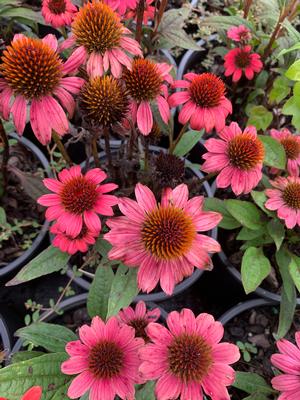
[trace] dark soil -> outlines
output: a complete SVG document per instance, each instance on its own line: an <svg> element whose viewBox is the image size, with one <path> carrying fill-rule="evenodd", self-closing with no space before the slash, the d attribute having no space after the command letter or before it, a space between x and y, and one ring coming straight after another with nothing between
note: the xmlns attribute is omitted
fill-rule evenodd
<svg viewBox="0 0 300 400"><path fill-rule="evenodd" d="M238 363L234 364L234 369L238 371L250 372L254 372L265 378L270 385L271 380L274 376L273 368L270 361L271 355L278 352L273 334L277 332L279 308L270 306L268 307L261 307L247 311L238 316L225 325L225 330L224 341L235 343L239 341L243 343L250 343L257 348L257 354L251 354L251 358L250 362L245 362L242 356ZM300 330L300 312L296 310L294 317L293 326L285 337L288 341L295 342L294 336L296 331ZM240 400L244 398L245 394L238 390L234 389L232 391L233 395L232 399L236 400Z"/></svg>
<svg viewBox="0 0 300 400"><path fill-rule="evenodd" d="M8 240L4 240L0 241L0 267L5 265L20 256L27 248L31 246L32 242L39 232L40 226L44 220L44 213L41 207L37 205L36 201L29 196L13 171L16 169L29 174L35 177L43 177L43 172L40 163L33 154L23 146L19 144L14 144L10 149L8 181L7 191L4 196L0 199L0 207L4 208L7 218L7 222L13 228L20 225L20 230L18 230L11 235ZM3 227L0 231L0 238L6 231Z"/></svg>

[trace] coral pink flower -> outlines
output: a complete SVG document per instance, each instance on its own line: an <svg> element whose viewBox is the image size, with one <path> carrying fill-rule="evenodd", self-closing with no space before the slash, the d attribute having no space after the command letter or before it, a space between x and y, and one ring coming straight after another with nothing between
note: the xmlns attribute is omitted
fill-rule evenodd
<svg viewBox="0 0 300 400"><path fill-rule="evenodd" d="M274 389L279 391L283 393L278 397L278 400L299 400L300 386L299 371L300 373L300 332L296 332L295 337L297 346L293 344L287 340L281 339L277 342L277 346L281 354L273 354L271 357L271 361L274 366L284 372L283 374L277 376L272 379L272 385Z"/></svg>
<svg viewBox="0 0 300 400"><path fill-rule="evenodd" d="M296 225L300 226L300 178L291 176L286 178L282 177L278 177L273 181L271 183L275 189L266 189L265 193L269 198L265 204L265 207L270 210L277 210L277 214L278 218L283 219L288 229L293 229Z"/></svg>
<svg viewBox="0 0 300 400"><path fill-rule="evenodd" d="M143 338L145 341L149 341L148 337L145 330L150 322L156 322L160 317L160 311L158 307L152 310L148 311L144 302L140 300L137 304L135 308L129 307L122 309L118 314L119 320L129 326L133 327L135 330L135 336Z"/></svg>
<svg viewBox="0 0 300 400"><path fill-rule="evenodd" d="M239 25L238 27L234 26L230 28L227 32L227 37L237 42L246 42L251 39L251 35L250 30L243 25Z"/></svg>
<svg viewBox="0 0 300 400"><path fill-rule="evenodd" d="M69 342L66 346L66 352L71 356L70 359L62 363L61 369L64 374L71 375L79 374L72 382L68 390L68 397L72 399L77 399L89 391L89 400L114 400L116 395L125 400L130 399L134 399L135 390L134 385L139 382L138 369L140 364L139 353L139 349L143 346L144 342L141 338L135 338L135 334L134 329L124 324L120 325L116 317L110 318L106 324L98 317L93 317L91 326L83 325L79 330L79 334L80 340Z"/></svg>
<svg viewBox="0 0 300 400"><path fill-rule="evenodd" d="M137 0L105 0L104 2L109 5L109 6L115 10L122 16L124 16L127 10L130 9L132 10L136 8L137 4Z"/></svg>
<svg viewBox="0 0 300 400"><path fill-rule="evenodd" d="M64 65L57 53L57 39L51 33L41 40L27 37L21 34L16 34L11 44L3 53L0 70L1 76L0 81L0 112L4 119L8 119L11 111L16 130L21 135L25 129L27 110L27 106L30 105L30 120L33 131L39 141L44 145L50 142L52 130L61 136L68 132L69 124L65 112L59 103L64 107L71 118L75 108L75 102L71 94L77 94L85 81L81 78L64 76L71 71L67 61Z"/></svg>
<svg viewBox="0 0 300 400"><path fill-rule="evenodd" d="M43 0L42 5L42 9L41 11L46 23L52 25L55 29L63 26L70 25L77 10L76 6L69 0Z"/></svg>
<svg viewBox="0 0 300 400"><path fill-rule="evenodd" d="M153 116L151 106L151 102L156 102L162 119L165 123L168 123L170 116L170 109L166 99L168 96L168 91L166 83L172 83L173 79L169 73L172 68L172 66L165 63L156 63L153 61L146 59L134 59L132 65L132 69L124 71L123 77L126 87L131 98L131 115L134 122L137 121L137 125L140 131L143 135L147 135L151 132L153 125Z"/></svg>
<svg viewBox="0 0 300 400"><path fill-rule="evenodd" d="M155 390L157 400L179 399L184 400L203 400L204 392L214 400L231 400L226 387L233 383L235 378L235 372L229 365L239 360L240 354L236 345L228 343L219 343L223 336L224 329L221 323L214 320L213 316L203 313L196 318L191 310L183 309L180 313L176 311L171 312L167 319L168 329L156 323L151 323L146 330L149 338L153 341L140 350L142 362L140 371L145 379L152 380L158 379Z"/></svg>
<svg viewBox="0 0 300 400"><path fill-rule="evenodd" d="M146 25L147 25L149 20L152 21L154 20L155 12L155 7L150 4L152 4L154 0L146 0L145 5L144 13L143 18L143 24ZM136 20L137 16L137 4L134 8L127 12L126 16L127 18L131 18Z"/></svg>
<svg viewBox="0 0 300 400"><path fill-rule="evenodd" d="M98 168L91 169L84 175L82 175L80 166L74 166L69 169L62 170L58 175L59 179L47 178L43 180L44 184L54 194L46 194L37 199L38 203L48 207L46 211L46 219L50 221L57 220L57 227L68 235L75 238L81 234L84 222L88 230L95 232L101 232L101 222L98 214L109 216L113 215L112 206L117 205L117 197L105 194L117 188L116 184L110 183L99 185L107 176L105 172Z"/></svg>
<svg viewBox="0 0 300 400"><path fill-rule="evenodd" d="M260 72L263 67L263 64L260 58L260 55L256 53L251 53L251 46L248 45L241 48L236 48L229 51L224 57L225 61L224 65L225 69L225 76L233 75L232 78L233 82L239 81L244 73L248 80L253 80L254 74Z"/></svg>
<svg viewBox="0 0 300 400"><path fill-rule="evenodd" d="M84 224L81 231L76 237L72 237L68 235L61 229L60 229L58 224L54 224L50 229L50 233L55 234L55 236L52 242L52 245L59 248L62 252L66 252L72 255L79 251L82 252L87 252L89 245L95 244L96 240L100 233L89 230Z"/></svg>
<svg viewBox="0 0 300 400"><path fill-rule="evenodd" d="M20 400L40 400L42 395L42 388L39 386L34 386L25 393ZM5 398L0 397L0 400L7 400L9 399Z"/></svg>
<svg viewBox="0 0 300 400"><path fill-rule="evenodd" d="M217 131L221 131L225 125L225 120L228 114L232 113L232 107L231 103L225 96L225 86L222 80L213 74L209 73L198 74L192 73L184 74L184 80L179 80L174 83L173 87L186 89L186 90L172 94L168 100L171 107L175 107L180 104L184 104L179 114L179 122L184 125L189 122L192 129L199 130L204 128L207 132L211 132L214 127Z"/></svg>
<svg viewBox="0 0 300 400"><path fill-rule="evenodd" d="M195 267L202 269L212 269L212 262L207 252L220 252L220 245L212 238L202 234L198 234L198 231L208 231L216 226L220 221L222 217L219 213L202 211L204 196L197 196L188 200L188 187L184 184L179 185L173 191L169 188L163 191L161 202L158 205L154 195L148 187L138 183L135 189L136 202L129 198L120 198L118 204L121 211L125 216L117 217L108 220L107 224L112 230L103 237L114 246L109 253L109 259L121 260L130 267L139 267L138 274L138 287L145 292L151 292L159 282L164 292L171 296L175 285L193 273Z"/></svg>
<svg viewBox="0 0 300 400"><path fill-rule="evenodd" d="M284 147L287 159L287 167L288 173L292 176L299 176L300 156L300 135L294 135L287 129L285 128L280 131L273 129L271 131L271 136L280 142Z"/></svg>
<svg viewBox="0 0 300 400"><path fill-rule="evenodd" d="M92 77L101 76L110 69L112 75L116 78L120 78L124 66L130 69L132 60L127 53L136 56L142 57L142 52L139 43L128 35L132 33L121 24L119 15L111 8L104 3L95 1L87 2L79 11L76 15L72 24L72 36L62 44L61 50L70 47L77 48L68 59L69 66L74 64L74 70L78 69L78 64L86 64L88 74Z"/></svg>
<svg viewBox="0 0 300 400"><path fill-rule="evenodd" d="M237 195L249 193L258 184L262 177L262 164L264 157L264 147L261 141L258 139L255 127L249 126L242 132L240 128L236 122L232 122L229 126L224 128L222 132L219 133L220 139L211 138L206 141L205 146L208 152L202 156L206 160L202 166L202 170L208 173L219 172L216 182L217 188L225 188L231 185L233 192Z"/></svg>

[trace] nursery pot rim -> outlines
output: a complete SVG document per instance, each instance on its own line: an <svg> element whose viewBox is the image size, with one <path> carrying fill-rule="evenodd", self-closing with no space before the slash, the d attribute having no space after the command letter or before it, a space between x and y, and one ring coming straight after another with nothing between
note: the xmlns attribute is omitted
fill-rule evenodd
<svg viewBox="0 0 300 400"><path fill-rule="evenodd" d="M205 271L195 268L193 274L175 286L174 290L172 295L167 295L162 291L155 293L145 294L147 293L138 294L134 300L135 303L141 300L148 302L154 302L168 300L180 294L189 288L193 284L202 276ZM85 290L89 290L91 283L87 280L81 277L74 277L74 273L69 263L68 265L67 274L70 278L73 277L76 284ZM184 159L186 164L186 167L191 169L192 172L201 180L204 176L201 172L193 168L188 160ZM213 197L213 193L212 192L209 184L205 181L203 185L208 198ZM162 151L166 153L167 151L166 149L156 146L149 146L149 149L154 152L158 152ZM214 239L218 238L217 237L217 228L215 228L210 231L211 232L210 236ZM99 157L102 158L105 156L105 152L99 153ZM113 151L117 151L117 148L114 148ZM82 166L85 164L83 162Z"/></svg>
<svg viewBox="0 0 300 400"><path fill-rule="evenodd" d="M11 348L12 344L11 339L5 318L0 311L0 336L3 346L3 350L9 355L11 352Z"/></svg>
<svg viewBox="0 0 300 400"><path fill-rule="evenodd" d="M36 238L34 239L30 248L24 251L21 255L5 266L0 268L0 278L25 265L32 257L39 247L41 243L44 239L48 233L50 222L45 219ZM41 164L48 178L52 176L49 163L47 159L40 149L34 144L29 140L24 137L21 137L15 133L10 133L8 137L15 139L25 147L30 150Z"/></svg>
<svg viewBox="0 0 300 400"><path fill-rule="evenodd" d="M232 307L223 314L221 316L218 320L220 322L225 326L230 321L237 316L250 309L253 308L265 306L278 306L278 302L270 300L263 298L255 298L257 299L246 300L248 301L241 302Z"/></svg>
<svg viewBox="0 0 300 400"><path fill-rule="evenodd" d="M88 293L81 293L83 294L76 295L66 299L61 302L58 307L58 310L66 312L75 308L86 304L88 296ZM146 307L152 310L154 308L159 308L161 314L160 318L165 322L168 314L162 307L158 305L153 302L147 302ZM11 356L21 350L23 341L20 337L13 347L10 354ZM41 316L48 315L42 322L50 322L57 317L56 313L52 311L51 313L44 312ZM1 333L1 319L0 320L0 335ZM135 299L132 303L136 303ZM1 318L1 313L0 317Z"/></svg>

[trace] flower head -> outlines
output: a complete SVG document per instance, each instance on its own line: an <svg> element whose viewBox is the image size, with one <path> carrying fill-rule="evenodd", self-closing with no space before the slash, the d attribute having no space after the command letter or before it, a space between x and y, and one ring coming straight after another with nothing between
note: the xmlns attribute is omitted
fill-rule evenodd
<svg viewBox="0 0 300 400"><path fill-rule="evenodd" d="M159 183L160 187L169 187L174 188L183 181L185 170L185 165L184 160L176 156L177 155L161 152L156 158L155 161L155 177Z"/></svg>
<svg viewBox="0 0 300 400"><path fill-rule="evenodd" d="M127 115L129 105L129 101L127 93L121 82L111 76L105 75L107 76L91 78L82 88L80 95L80 108L83 114L85 121L97 126L109 126L122 121Z"/></svg>
<svg viewBox="0 0 300 400"><path fill-rule="evenodd" d="M224 188L231 186L234 193L237 195L249 193L258 184L262 177L262 164L264 157L264 147L261 141L258 139L255 127L249 126L242 132L237 123L233 122L229 126L224 128L219 134L222 139L208 139L205 144L205 148L209 151L202 156L206 160L202 166L202 170L209 173L214 172L219 172L216 182L218 188Z"/></svg>
<svg viewBox="0 0 300 400"><path fill-rule="evenodd" d="M119 15L111 8L104 3L94 0L91 2L87 2L80 10L77 14L72 24L72 36L62 44L61 49L73 46L77 48L68 59L69 65L73 64L75 71L80 64L87 62L87 72L92 77L101 76L110 69L113 76L118 79L121 76L123 67L131 68L132 60L127 53L136 56L142 56L142 52L140 46L137 41L128 36L131 32L121 24Z"/></svg>
<svg viewBox="0 0 300 400"><path fill-rule="evenodd" d="M26 392L22 397L20 400L40 400L42 395L42 388L39 386L35 386L26 391ZM0 397L0 400L9 400L6 398Z"/></svg>
<svg viewBox="0 0 300 400"><path fill-rule="evenodd" d="M46 23L50 24L55 28L57 28L68 25L67 26L71 25L73 18L77 11L76 6L69 0L43 0L42 5L42 9L41 11Z"/></svg>
<svg viewBox="0 0 300 400"><path fill-rule="evenodd" d="M125 324L134 328L135 330L135 336L142 338L147 342L149 339L146 333L146 329L150 322L156 322L160 316L160 311L158 307L148 312L144 302L141 301L137 303L134 310L131 306L123 309L118 313L118 317L121 322Z"/></svg>
<svg viewBox="0 0 300 400"><path fill-rule="evenodd" d="M52 245L59 248L62 252L66 252L71 255L72 255L79 251L85 253L83 252L87 252L89 245L95 245L96 239L99 235L99 232L89 230L84 223L80 232L76 237L72 237L68 235L60 228L58 224L54 224L50 229L50 232L55 235L55 236L52 242Z"/></svg>
<svg viewBox="0 0 300 400"><path fill-rule="evenodd" d="M184 80L179 80L174 83L173 87L186 89L184 91L173 93L168 100L171 107L175 107L180 104L184 104L179 114L179 122L182 124L190 123L192 129L199 130L205 128L206 132L211 132L214 127L218 132L224 128L226 118L232 111L232 107L231 103L225 96L225 86L222 80L215 75L210 73L197 74L193 73L184 74Z"/></svg>
<svg viewBox="0 0 300 400"><path fill-rule="evenodd" d="M244 43L251 39L251 34L250 30L243 25L239 25L238 27L234 26L230 28L227 32L227 37L237 42L242 42Z"/></svg>
<svg viewBox="0 0 300 400"><path fill-rule="evenodd" d="M130 267L139 267L138 274L138 286L142 291L149 292L155 288L159 281L163 291L169 295L173 292L175 285L193 273L194 266L201 269L212 269L212 263L208 252L220 252L220 245L213 239L197 232L200 231L208 231L216 226L222 218L219 213L202 211L204 200L203 196L196 196L188 201L188 188L184 183L172 190L168 188L163 191L161 203L157 204L154 194L148 187L138 183L135 189L136 201L126 198L120 198L118 204L123 216L107 220L107 224L112 230L104 236L113 246L108 258L121 260Z"/></svg>
<svg viewBox="0 0 300 400"><path fill-rule="evenodd" d="M27 105L30 105L30 120L33 131L39 141L43 144L50 143L52 130L61 136L68 132L69 124L65 112L62 107L72 116L75 108L75 102L71 94L77 94L85 81L79 77L64 77L69 71L68 63L63 63L57 52L57 40L54 35L48 35L42 39L28 38L21 34L17 34L11 44L3 53L0 71L2 78L0 78L0 111L4 119L8 119L11 111L16 129L19 134L23 133L26 123Z"/></svg>
<svg viewBox="0 0 300 400"><path fill-rule="evenodd" d="M134 59L130 70L125 70L123 76L126 87L131 98L131 113L133 121L137 121L137 125L140 131L144 135L149 135L153 126L153 116L150 104L152 101L156 101L160 114L164 122L167 123L170 117L170 111L168 103L166 99L168 91L165 82L172 83L172 78L169 73L172 68L172 66L165 63L156 63L153 61L146 59Z"/></svg>
<svg viewBox="0 0 300 400"><path fill-rule="evenodd" d="M116 196L105 194L117 188L117 185L110 183L99 185L107 176L105 172L98 168L91 169L83 176L80 166L74 166L69 169L62 170L58 175L58 179L47 178L43 180L44 184L54 194L47 194L42 196L38 199L38 203L48 207L46 211L46 219L50 221L57 220L57 228L73 238L78 237L82 232L84 224L89 231L100 233L101 229L101 222L98 214L109 216L113 215L112 206L117 205L117 200Z"/></svg>
<svg viewBox="0 0 300 400"><path fill-rule="evenodd" d="M138 375L138 370L140 363L138 352L145 342L140 338L135 338L135 333L134 329L124 324L121 326L116 317L110 318L106 324L98 317L93 317L91 326L83 325L79 330L79 334L80 340L69 342L66 346L66 352L70 355L70 359L62 363L61 369L64 374L71 375L79 374L72 382L68 390L68 397L72 399L77 399L89 391L89 400L97 400L101 397L104 400L113 400L116 395L125 400L134 398L134 385L139 382Z"/></svg>
<svg viewBox="0 0 300 400"><path fill-rule="evenodd" d="M300 226L300 178L291 176L286 178L282 177L278 177L273 181L271 183L275 189L266 189L265 193L269 198L265 204L265 207L270 210L277 210L277 214L278 218L283 219L287 228L292 229L297 225Z"/></svg>
<svg viewBox="0 0 300 400"><path fill-rule="evenodd" d="M233 82L239 81L244 73L248 80L253 80L254 74L260 72L263 67L263 64L260 58L260 55L256 53L251 53L251 46L248 45L241 48L236 48L229 51L224 57L225 61L224 65L225 69L225 76L233 75L232 78Z"/></svg>
<svg viewBox="0 0 300 400"><path fill-rule="evenodd" d="M271 361L274 366L275 367L283 371L283 374L277 376L272 379L272 385L274 389L279 391L283 393L278 397L278 400L298 400L300 391L300 382L299 378L300 362L300 332L296 332L295 337L296 345L292 344L292 343L285 339L281 339L276 343L279 350L281 354L273 354L271 357Z"/></svg>
<svg viewBox="0 0 300 400"><path fill-rule="evenodd" d="M154 380L158 379L155 390L157 400L175 399L186 400L198 400L203 398L203 391L214 400L230 400L227 387L234 382L235 376L234 370L229 365L239 360L240 356L237 346L229 343L219 343L223 336L224 329L221 323L214 320L213 316L204 313L196 317L190 309L183 309L180 313L176 311L171 312L167 319L168 329L156 323L151 323L146 330L149 337L153 341L140 350L142 362L140 371L145 379Z"/></svg>
<svg viewBox="0 0 300 400"><path fill-rule="evenodd" d="M273 129L271 131L271 136L280 142L284 148L286 154L287 162L287 167L288 173L292 176L299 176L300 156L300 136L294 135L287 129L285 128L280 131Z"/></svg>
<svg viewBox="0 0 300 400"><path fill-rule="evenodd" d="M154 1L155 0L146 0L145 5L145 7L143 17L143 24L146 25L147 25L149 20L152 21L154 20L155 12L155 7L151 5ZM137 3L134 8L132 8L127 12L126 16L127 18L131 18L136 20L137 16Z"/></svg>

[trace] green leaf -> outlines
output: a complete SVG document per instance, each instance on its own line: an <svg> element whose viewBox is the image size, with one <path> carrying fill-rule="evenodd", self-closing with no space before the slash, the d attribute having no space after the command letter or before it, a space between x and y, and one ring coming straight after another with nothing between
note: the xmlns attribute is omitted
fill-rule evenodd
<svg viewBox="0 0 300 400"><path fill-rule="evenodd" d="M56 394L62 387L63 389L72 378L61 373L61 363L67 359L68 357L66 353L50 353L29 360L14 364L0 370L0 393L5 395L11 400L19 400L27 390L33 386L43 386L43 400L57 400ZM60 396L59 400L67 400L67 398L61 398Z"/></svg>
<svg viewBox="0 0 300 400"><path fill-rule="evenodd" d="M257 374L256 373L246 372L237 371L236 374L235 381L233 384L234 387L239 389L249 394L251 394L259 392L259 393L268 395L269 394L275 393L275 392L267 383L264 379L264 378Z"/></svg>
<svg viewBox="0 0 300 400"><path fill-rule="evenodd" d="M260 139L264 146L265 151L264 164L281 169L285 169L286 165L286 154L283 146L275 139L270 136L268 136L258 135L259 139Z"/></svg>
<svg viewBox="0 0 300 400"><path fill-rule="evenodd" d="M263 396L260 392L257 392L253 393L249 396L248 396L242 400L268 400L269 398L268 396L264 395Z"/></svg>
<svg viewBox="0 0 300 400"><path fill-rule="evenodd" d="M244 25L250 29L250 30L255 31L255 28L253 24L248 20L241 17L237 15L233 16L216 16L206 17L203 22L202 24L204 25L208 25L214 28L218 31L223 29L228 30L230 27L235 26Z"/></svg>
<svg viewBox="0 0 300 400"><path fill-rule="evenodd" d="M275 243L278 252L282 244L285 237L285 229L283 224L277 219L272 219L267 225L267 229L270 236L271 236Z"/></svg>
<svg viewBox="0 0 300 400"><path fill-rule="evenodd" d="M255 191L251 191L251 195L256 204L259 206L261 210L265 212L267 215L272 216L275 214L271 212L271 211L265 208L264 204L266 203L267 199L265 192Z"/></svg>
<svg viewBox="0 0 300 400"><path fill-rule="evenodd" d="M107 317L109 317L117 314L120 310L122 308L129 306L138 293L139 291L137 287L137 268L129 268L129 269L122 264L120 264L114 277L111 288L108 305L108 313Z"/></svg>
<svg viewBox="0 0 300 400"><path fill-rule="evenodd" d="M262 234L262 235L254 239L248 240L239 248L243 251L251 247L261 247L265 245L271 244L273 243L273 239L269 236L269 234L265 232L265 228Z"/></svg>
<svg viewBox="0 0 300 400"><path fill-rule="evenodd" d="M259 105L261 106L254 106L250 108L249 114L250 114L247 125L254 125L257 129L258 130L266 130L271 123L273 119L273 114L269 111L263 106Z"/></svg>
<svg viewBox="0 0 300 400"><path fill-rule="evenodd" d="M142 385L142 387L137 390L135 399L138 400L155 400L156 397L155 396L154 392L155 386L155 382L153 381L148 381L146 384Z"/></svg>
<svg viewBox="0 0 300 400"><path fill-rule="evenodd" d="M297 43L288 49L284 49L278 54L277 58L278 58L288 53L292 52L296 50L300 50L300 43Z"/></svg>
<svg viewBox="0 0 300 400"><path fill-rule="evenodd" d="M278 76L274 81L272 89L269 94L269 99L271 103L275 103L274 102L278 104L285 98L290 94L291 89L289 86L289 82L287 78L283 76Z"/></svg>
<svg viewBox="0 0 300 400"><path fill-rule="evenodd" d="M184 156L197 144L204 133L204 130L199 131L191 130L184 133L184 134L179 141L176 146L173 153L177 156L180 157Z"/></svg>
<svg viewBox="0 0 300 400"><path fill-rule="evenodd" d="M104 237L99 237L101 238L98 238L95 244L94 248L102 257L102 262L108 260L108 252L112 249L112 245L106 240L102 238Z"/></svg>
<svg viewBox="0 0 300 400"><path fill-rule="evenodd" d="M0 207L0 226L2 226L6 224L7 222L6 215L5 211L3 207Z"/></svg>
<svg viewBox="0 0 300 400"><path fill-rule="evenodd" d="M261 229L264 225L263 219L263 215L259 209L251 202L232 199L228 200L225 200L225 204L227 209L232 216L244 226L250 229L256 230Z"/></svg>
<svg viewBox="0 0 300 400"><path fill-rule="evenodd" d="M243 284L246 294L252 293L271 272L271 265L268 259L264 254L262 248L249 247L245 252L243 256L241 270L241 275Z"/></svg>
<svg viewBox="0 0 300 400"><path fill-rule="evenodd" d="M289 296L289 295L286 291L284 285L283 287L284 289L281 294L280 312L279 317L279 323L278 330L276 335L274 335L276 340L278 340L282 338L286 335L290 328L292 324L294 316L296 305L296 295L295 286L292 294L292 298L290 301Z"/></svg>
<svg viewBox="0 0 300 400"><path fill-rule="evenodd" d="M299 293L300 293L300 257L295 256L297 255L292 254L291 256L291 260L289 264L289 271L295 285Z"/></svg>
<svg viewBox="0 0 300 400"><path fill-rule="evenodd" d="M289 67L285 74L285 76L291 80L298 81L300 81L300 60L297 60Z"/></svg>
<svg viewBox="0 0 300 400"><path fill-rule="evenodd" d="M219 199L215 198L206 198L204 204L204 210L209 211L214 211L219 212L222 214L223 218L219 224L218 223L218 227L229 230L237 228L241 226L240 222L235 219L228 211L226 207L225 202Z"/></svg>
<svg viewBox="0 0 300 400"><path fill-rule="evenodd" d="M21 352L14 353L12 357L12 363L16 363L32 359L33 358L38 357L45 354L44 352L36 351L19 351Z"/></svg>
<svg viewBox="0 0 300 400"><path fill-rule="evenodd" d="M50 245L49 247L42 252L21 269L21 271L11 280L5 286L11 286L20 284L37 278L60 270L64 268L67 264L69 257L69 255L60 251L59 249Z"/></svg>
<svg viewBox="0 0 300 400"><path fill-rule="evenodd" d="M236 238L238 240L250 240L254 239L259 238L265 233L265 230L254 230L244 227L240 230L240 231Z"/></svg>
<svg viewBox="0 0 300 400"><path fill-rule="evenodd" d="M25 327L20 329L16 332L16 336L21 338L32 343L36 346L40 346L51 352L63 352L67 343L78 339L76 335L69 329L61 325L47 323L41 322L37 322Z"/></svg>
<svg viewBox="0 0 300 400"><path fill-rule="evenodd" d="M289 301L292 301L294 293L294 284L291 278L288 267L291 261L291 255L288 250L284 247L283 247L278 251L276 252L275 256L279 271L281 275L283 284L284 290L287 295Z"/></svg>
<svg viewBox="0 0 300 400"><path fill-rule="evenodd" d="M109 266L100 266L96 270L95 276L90 288L87 301L87 309L90 317L99 316L104 320L106 319L108 308L108 301L110 294L112 283L114 279L114 274L112 268Z"/></svg>
<svg viewBox="0 0 300 400"><path fill-rule="evenodd" d="M297 102L297 100L294 95L291 98L287 100L282 109L282 113L285 115L292 115L292 123L296 129L300 129L300 107Z"/></svg>

